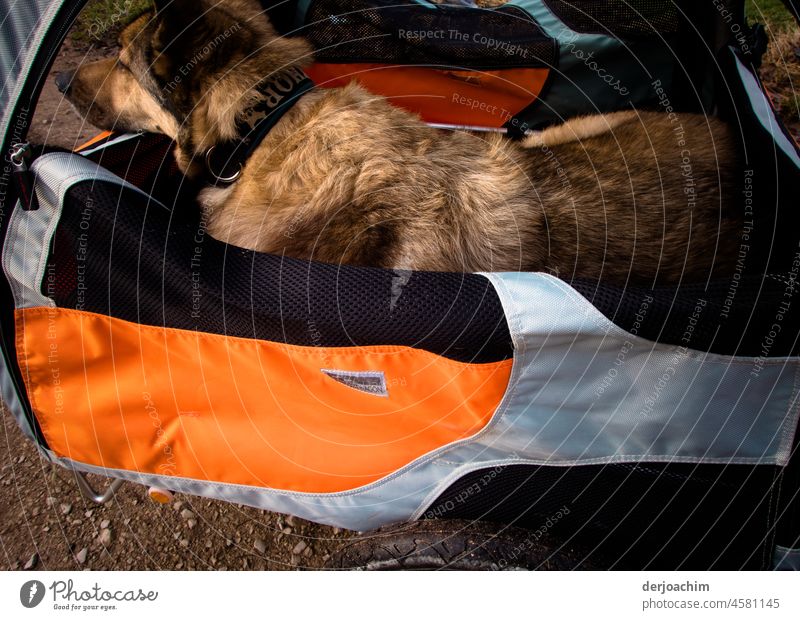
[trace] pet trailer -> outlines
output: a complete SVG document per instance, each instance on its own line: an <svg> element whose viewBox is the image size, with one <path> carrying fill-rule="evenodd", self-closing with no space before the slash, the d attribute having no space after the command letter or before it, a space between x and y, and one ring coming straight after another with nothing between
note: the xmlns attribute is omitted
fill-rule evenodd
<svg viewBox="0 0 800 620"><path fill-rule="evenodd" d="M244 250L210 238L165 137L113 134L76 153L27 146L26 130L52 63L84 0L13 0L5 4L0 49L3 173L0 182L2 399L44 458L74 471L84 491L101 502L123 481L259 507L371 534L355 540L331 561L336 567L499 567L758 568L800 566L800 459L797 454L800 311L798 295L800 156L758 79L765 31L745 22L742 0L702 3L679 0L515 0L495 8L401 0L297 0L264 4L285 36L307 36L318 52L310 74L319 88L357 80L435 124L507 131L510 139L578 114L628 108L716 114L734 127L742 148L740 208L745 223L736 270L725 278L666 287L622 286L546 273L443 273L395 271L311 262ZM104 494L92 491L83 474L102 474L114 482ZM445 32L441 38L402 33Z"/></svg>

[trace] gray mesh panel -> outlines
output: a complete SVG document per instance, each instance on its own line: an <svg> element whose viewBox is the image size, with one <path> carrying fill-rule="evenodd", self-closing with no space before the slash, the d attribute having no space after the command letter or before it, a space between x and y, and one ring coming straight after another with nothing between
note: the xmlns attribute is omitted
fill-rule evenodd
<svg viewBox="0 0 800 620"><path fill-rule="evenodd" d="M50 0L1 0L0 5L0 79L2 83L0 90L0 115L4 144L10 136L13 139L23 138L26 128L11 124L10 115L18 100L21 88L30 70L35 53L51 23L55 14L63 3Z"/></svg>

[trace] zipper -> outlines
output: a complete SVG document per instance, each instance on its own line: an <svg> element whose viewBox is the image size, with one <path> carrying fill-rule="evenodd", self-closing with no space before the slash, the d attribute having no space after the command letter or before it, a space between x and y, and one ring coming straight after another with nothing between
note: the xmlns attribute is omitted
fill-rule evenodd
<svg viewBox="0 0 800 620"><path fill-rule="evenodd" d="M31 145L27 142L19 142L12 145L11 152L9 157L12 168L13 179L16 186L18 196L22 209L28 211L38 208L34 201L33 176L28 165L31 158Z"/></svg>

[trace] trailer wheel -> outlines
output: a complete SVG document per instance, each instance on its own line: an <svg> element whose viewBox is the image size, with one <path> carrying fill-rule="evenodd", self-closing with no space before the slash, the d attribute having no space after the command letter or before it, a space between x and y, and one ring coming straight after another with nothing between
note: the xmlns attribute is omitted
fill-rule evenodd
<svg viewBox="0 0 800 620"><path fill-rule="evenodd" d="M333 569L375 570L567 570L592 568L580 554L551 542L547 543L536 539L534 533L524 529L483 522L452 520L424 520L383 528L351 540L332 555L325 567Z"/></svg>

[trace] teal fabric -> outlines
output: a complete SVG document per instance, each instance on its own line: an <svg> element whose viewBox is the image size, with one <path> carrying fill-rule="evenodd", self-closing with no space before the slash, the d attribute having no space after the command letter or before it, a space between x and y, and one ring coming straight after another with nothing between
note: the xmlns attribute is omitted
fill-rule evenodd
<svg viewBox="0 0 800 620"><path fill-rule="evenodd" d="M529 13L547 34L558 41L560 51L558 65L552 68L553 74L548 88L534 111L529 114L532 123L557 122L576 115L611 111L626 108L632 103L638 104L650 101L655 97L650 83L659 76L665 86L669 87L674 61L657 47L641 43L627 44L609 36L594 34L580 34L571 29L554 15L542 0L513 0L509 4L517 6ZM610 76L612 85L605 81Z"/></svg>

